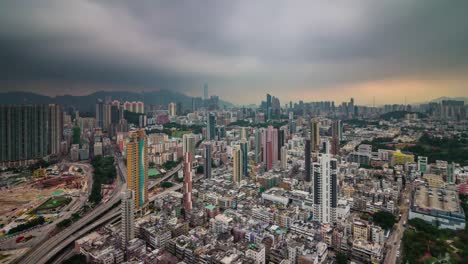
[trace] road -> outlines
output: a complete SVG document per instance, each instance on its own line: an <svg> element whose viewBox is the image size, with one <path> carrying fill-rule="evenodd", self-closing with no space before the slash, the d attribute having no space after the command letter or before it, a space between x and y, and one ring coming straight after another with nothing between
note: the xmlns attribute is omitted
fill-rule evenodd
<svg viewBox="0 0 468 264"><path fill-rule="evenodd" d="M65 243L73 237L80 237L75 234L85 234L84 230L92 230L87 228L89 226L93 226L109 215L109 214L102 215L120 202L120 192L124 191L126 188L125 180L127 175L126 167L123 161L123 158L119 156L116 163L118 169L117 171L120 177L118 180L120 187L120 191L115 192L109 201L98 206L91 212L86 215L66 229L49 239L39 246L34 248L25 255L16 261L18 263L45 263L55 254L60 251L69 244ZM170 188L159 194L150 198L150 201L152 201L168 192L182 188L182 184L180 184ZM178 166L166 174L171 175L177 172L181 167ZM119 183L123 181L123 185Z"/></svg>
<svg viewBox="0 0 468 264"><path fill-rule="evenodd" d="M34 248L25 254L25 256L18 258L17 263L36 263L50 253L52 250L63 249L64 245L63 241L68 238L94 221L105 212L107 211L120 202L120 193L126 189L125 181L122 185L122 181L118 179L118 183L120 188L119 191L114 191L112 198L108 202L101 204L97 207L91 212L87 214L80 219L69 227L52 237L47 240L42 244ZM117 165L118 170L117 171L121 179L125 179L124 174L126 177L126 167L121 165L121 158L118 158Z"/></svg>
<svg viewBox="0 0 468 264"><path fill-rule="evenodd" d="M410 204L406 200L412 198L410 196L411 190L410 184L408 183L403 191L402 196L402 202L399 208L400 208L401 217L400 221L396 225L394 230L387 241L387 252L384 263L387 264L392 264L396 263L397 258L397 251L399 251L405 227L404 228L404 223L407 223L408 219L409 209Z"/></svg>
<svg viewBox="0 0 468 264"><path fill-rule="evenodd" d="M150 190L163 181L167 180L169 178L179 171L182 167L182 165L180 164L178 165L170 171L165 174L166 175L159 179L158 179L154 182L148 186L148 190Z"/></svg>
<svg viewBox="0 0 468 264"><path fill-rule="evenodd" d="M181 189L183 186L183 184L181 183L179 184L177 184L167 189L162 192L151 197L149 197L149 201L152 202L158 198L159 198L167 194L167 193ZM204 177L203 175L198 177L197 177L192 180L195 182L199 180Z"/></svg>
<svg viewBox="0 0 468 264"><path fill-rule="evenodd" d="M104 224L109 221L118 219L120 216L120 212L119 208L114 208L108 213L91 224L84 227L74 234L68 237L62 242L60 247L55 247L51 250L46 252L46 254L40 259L36 259L34 263L41 264L45 264L67 246L74 242L76 240L93 230L99 226Z"/></svg>
<svg viewBox="0 0 468 264"><path fill-rule="evenodd" d="M118 220L121 216L120 212L120 208L114 208L101 217L90 225L83 227L80 231L75 233L61 242L60 246L55 247L50 250L47 254L40 259L36 260L34 263L42 264L46 263L67 246L97 227L111 220ZM183 184L177 184L172 187L167 189L164 191L149 198L150 201L154 201L155 199L160 198L169 193L177 190L182 188ZM200 176L196 178L195 177L194 181L198 181L200 179L204 176ZM28 261L24 263L29 263Z"/></svg>

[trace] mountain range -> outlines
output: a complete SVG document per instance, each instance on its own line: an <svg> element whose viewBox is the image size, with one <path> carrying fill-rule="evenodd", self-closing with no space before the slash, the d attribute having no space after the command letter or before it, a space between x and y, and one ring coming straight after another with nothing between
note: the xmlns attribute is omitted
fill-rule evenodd
<svg viewBox="0 0 468 264"><path fill-rule="evenodd" d="M116 91L100 91L82 96L63 95L61 96L51 97L30 92L12 92L0 93L0 104L47 104L54 103L66 106L84 112L94 113L95 104L98 99L104 99L109 97L113 100L126 101L143 101L147 105L161 105L166 106L172 102L181 103L185 109L192 109L192 97L176 92L165 90L160 90L158 91L153 91L140 93L136 92ZM232 107L233 104L219 99L219 105L221 108L225 107Z"/></svg>

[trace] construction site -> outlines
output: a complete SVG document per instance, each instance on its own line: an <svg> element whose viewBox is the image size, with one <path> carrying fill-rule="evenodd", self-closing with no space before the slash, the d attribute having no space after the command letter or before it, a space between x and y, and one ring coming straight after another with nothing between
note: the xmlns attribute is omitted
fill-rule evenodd
<svg viewBox="0 0 468 264"><path fill-rule="evenodd" d="M70 203L74 197L80 197L80 194L88 194L88 186L92 169L88 164L74 164L62 163L51 167L38 169L17 184L6 187L5 186L0 189L0 223L2 227L1 235L5 236L8 234L8 230L37 217L37 214L54 214L59 213L60 209Z"/></svg>

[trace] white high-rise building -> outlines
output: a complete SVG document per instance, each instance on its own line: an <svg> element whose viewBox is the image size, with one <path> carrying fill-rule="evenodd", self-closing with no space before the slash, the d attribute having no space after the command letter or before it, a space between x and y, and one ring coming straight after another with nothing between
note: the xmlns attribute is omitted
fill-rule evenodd
<svg viewBox="0 0 468 264"><path fill-rule="evenodd" d="M319 162L313 163L313 180L314 188L313 193L314 201L313 220L323 223L336 223L337 195L337 160L331 157L331 156L328 152L321 155Z"/></svg>
<svg viewBox="0 0 468 264"><path fill-rule="evenodd" d="M281 149L281 168L282 170L286 170L287 168L287 155L288 151L286 146L283 146Z"/></svg>
<svg viewBox="0 0 468 264"><path fill-rule="evenodd" d="M171 117L177 116L177 104L172 102L168 105L168 109L169 115Z"/></svg>
<svg viewBox="0 0 468 264"><path fill-rule="evenodd" d="M122 238L121 245L124 249L129 241L135 238L134 212L134 195L132 190L128 190L121 193L121 240Z"/></svg>

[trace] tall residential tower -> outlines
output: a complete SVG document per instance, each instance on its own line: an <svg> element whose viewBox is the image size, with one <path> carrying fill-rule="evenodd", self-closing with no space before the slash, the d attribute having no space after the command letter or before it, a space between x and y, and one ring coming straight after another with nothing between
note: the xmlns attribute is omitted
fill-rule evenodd
<svg viewBox="0 0 468 264"><path fill-rule="evenodd" d="M330 153L325 153L320 156L319 162L315 162L313 165L313 174L314 178L313 185L313 195L314 201L313 216L314 220L323 223L336 223L337 194L337 160L331 157Z"/></svg>
<svg viewBox="0 0 468 264"><path fill-rule="evenodd" d="M135 208L138 209L146 204L148 199L147 190L148 169L147 150L147 138L144 129L131 132L129 141L127 144L127 184L128 188L134 192L134 198Z"/></svg>

